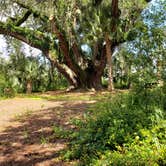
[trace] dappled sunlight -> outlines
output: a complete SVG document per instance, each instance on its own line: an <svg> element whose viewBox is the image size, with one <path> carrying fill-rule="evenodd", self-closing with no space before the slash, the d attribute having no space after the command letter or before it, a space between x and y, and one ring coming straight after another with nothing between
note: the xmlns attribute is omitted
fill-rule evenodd
<svg viewBox="0 0 166 166"><path fill-rule="evenodd" d="M70 139L64 138L59 138L54 129L56 126L72 131L74 127L71 121L74 118L81 118L83 114L86 110L90 103L91 105L95 101L71 101L63 102L47 101L53 104L49 104L45 103L45 107L35 110L27 112L29 113L23 111L19 116L15 116L7 122L8 126L5 125L4 129L0 133L0 165L6 166L11 165L16 165L21 166L25 165L28 166L35 165L33 166L45 165L43 166L52 165L60 165L73 165L63 161L59 159L61 151L67 148L67 145ZM10 124L17 124L16 126ZM36 103L41 101L37 100Z"/></svg>

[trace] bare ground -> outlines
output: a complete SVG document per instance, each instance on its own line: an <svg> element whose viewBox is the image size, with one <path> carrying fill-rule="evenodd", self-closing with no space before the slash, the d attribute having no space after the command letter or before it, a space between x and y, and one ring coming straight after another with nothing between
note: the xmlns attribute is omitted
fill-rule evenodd
<svg viewBox="0 0 166 166"><path fill-rule="evenodd" d="M56 138L48 140L46 139L53 134L53 126L60 126L67 129L71 129L75 127L71 123L71 118L80 118L89 105L95 101L61 101L47 100L37 99L37 100L26 98L14 98L0 101L0 166L68 166L73 165L74 162L66 162L59 159L60 151L65 149L67 146L68 140L64 139ZM79 99L79 93L73 95L78 95ZM55 95L54 93L50 95Z"/></svg>

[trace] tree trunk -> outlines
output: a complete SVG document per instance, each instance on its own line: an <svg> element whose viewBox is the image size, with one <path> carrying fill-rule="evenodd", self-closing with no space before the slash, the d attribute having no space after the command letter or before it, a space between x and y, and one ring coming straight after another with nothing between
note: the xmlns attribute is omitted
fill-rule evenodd
<svg viewBox="0 0 166 166"><path fill-rule="evenodd" d="M97 90L101 90L102 88L101 75L98 75L95 71L94 73L88 76L87 79L87 88Z"/></svg>
<svg viewBox="0 0 166 166"><path fill-rule="evenodd" d="M95 67L94 65L89 65L87 69L84 71L82 71L83 73L79 75L75 75L77 74L71 72L68 68L58 68L58 70L67 80L72 88L73 89L92 89L92 88L96 90L100 90L102 87L101 77L102 77L105 66L105 60L104 61L103 59L104 63L101 63L100 66Z"/></svg>
<svg viewBox="0 0 166 166"><path fill-rule="evenodd" d="M64 64L60 64L59 62L52 58L50 57L53 57L52 52L52 51L47 52L45 53L47 57L58 70L67 80L72 89L89 89L93 88L96 90L98 90L102 88L102 85L101 78L103 74L104 69L106 65L106 59L105 52L105 48L102 48L102 51L100 52L101 60L99 61L95 60L93 61L89 61L86 69L78 69L80 71L76 71L77 69L76 70L75 68L76 73L68 66Z"/></svg>
<svg viewBox="0 0 166 166"><path fill-rule="evenodd" d="M92 70L89 74L87 71L87 74L85 78L81 78L80 76L75 77L75 81L74 83L70 81L72 80L70 78L69 80L66 76L66 78L70 84L70 85L72 88L73 89L91 89L98 90L102 89L102 84L101 80L102 74L97 73L94 69L93 72Z"/></svg>
<svg viewBox="0 0 166 166"><path fill-rule="evenodd" d="M32 92L32 81L31 80L27 80L26 87L26 92L27 94L31 94Z"/></svg>
<svg viewBox="0 0 166 166"><path fill-rule="evenodd" d="M108 89L109 91L113 91L114 89L113 81L113 77L112 62L112 53L111 46L111 42L109 38L109 34L107 33L105 34L106 48L106 55L107 59L108 73L109 80L108 83Z"/></svg>

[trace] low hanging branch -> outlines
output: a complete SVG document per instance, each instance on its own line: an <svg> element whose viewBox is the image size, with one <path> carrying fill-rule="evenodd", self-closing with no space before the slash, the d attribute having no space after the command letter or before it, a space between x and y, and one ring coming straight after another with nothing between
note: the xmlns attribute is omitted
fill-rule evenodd
<svg viewBox="0 0 166 166"><path fill-rule="evenodd" d="M35 31L27 28L22 27L18 27L10 23L6 23L0 22L0 34L2 34L10 36L22 41L28 44L33 47L37 48L43 51L48 50L49 48L50 39L43 34L43 33L39 31Z"/></svg>

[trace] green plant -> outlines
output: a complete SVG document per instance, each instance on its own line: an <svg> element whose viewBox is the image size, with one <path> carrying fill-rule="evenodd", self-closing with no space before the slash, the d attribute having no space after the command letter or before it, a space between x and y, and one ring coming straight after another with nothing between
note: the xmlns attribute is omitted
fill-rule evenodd
<svg viewBox="0 0 166 166"><path fill-rule="evenodd" d="M70 150L65 157L70 158L78 158L82 161L83 165L125 165L125 163L128 165L156 165L160 163L165 163L165 147L166 133L165 106L165 98L166 96L160 88L155 89L149 89L145 91L127 93L125 94L119 94L110 98L103 103L97 103L96 107L93 108L90 113L82 122L83 123L79 122L79 126L80 130L77 134L75 139L72 141ZM154 157L148 157L152 155Z"/></svg>
<svg viewBox="0 0 166 166"><path fill-rule="evenodd" d="M42 145L47 144L49 142L48 138L46 138L43 134L40 138L40 141Z"/></svg>
<svg viewBox="0 0 166 166"><path fill-rule="evenodd" d="M71 131L66 130L61 127L57 126L53 126L52 131L53 129L53 137L56 138L65 138L63 139L67 138L71 138L70 137L69 135L71 134Z"/></svg>

